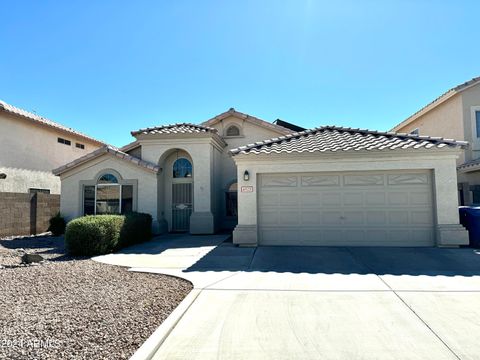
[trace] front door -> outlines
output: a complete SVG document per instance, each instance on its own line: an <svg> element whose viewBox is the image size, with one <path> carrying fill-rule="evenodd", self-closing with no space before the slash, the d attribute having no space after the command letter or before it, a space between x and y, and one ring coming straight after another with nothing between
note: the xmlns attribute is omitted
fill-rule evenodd
<svg viewBox="0 0 480 360"><path fill-rule="evenodd" d="M189 231L190 220L190 216L192 212L192 193L193 183L190 182L186 183L172 183L172 231L177 232L185 232Z"/></svg>

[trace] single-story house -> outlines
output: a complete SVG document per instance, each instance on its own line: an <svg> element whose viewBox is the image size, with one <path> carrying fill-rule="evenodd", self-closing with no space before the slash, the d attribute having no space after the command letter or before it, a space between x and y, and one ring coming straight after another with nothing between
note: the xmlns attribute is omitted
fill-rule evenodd
<svg viewBox="0 0 480 360"><path fill-rule="evenodd" d="M61 179L61 211L69 219L88 214L121 213L133 210L150 213L154 220L154 230L159 233L187 231L193 234L211 234L222 229L233 229L233 243L249 246L264 245L455 246L468 244L468 236L464 228L459 224L457 194L456 161L466 146L466 142L421 136L328 126L303 131L286 122L271 123L231 109L200 124L185 123L148 128L131 132L136 140L122 148L105 146L55 170Z"/></svg>

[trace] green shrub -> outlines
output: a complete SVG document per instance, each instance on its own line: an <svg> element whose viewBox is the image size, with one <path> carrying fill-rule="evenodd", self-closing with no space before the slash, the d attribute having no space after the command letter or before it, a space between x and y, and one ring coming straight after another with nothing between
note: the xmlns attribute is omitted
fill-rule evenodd
<svg viewBox="0 0 480 360"><path fill-rule="evenodd" d="M122 228L120 233L120 237L119 241L118 248L121 248L147 241L151 238L152 234L151 230L152 226L152 218L150 214L133 212L125 215L125 220Z"/></svg>
<svg viewBox="0 0 480 360"><path fill-rule="evenodd" d="M66 250L71 255L83 255L88 256L99 255L109 253L117 248L120 236L120 232L124 222L125 217L120 215L97 215L93 216L86 216L72 220L68 224L66 228L65 239Z"/></svg>
<svg viewBox="0 0 480 360"><path fill-rule="evenodd" d="M65 233L66 223L65 219L61 216L60 212L59 212L49 220L49 226L48 231L51 231L54 236L59 236Z"/></svg>
<svg viewBox="0 0 480 360"><path fill-rule="evenodd" d="M66 229L65 238L66 249L69 254L78 256L81 255L89 256L98 255L109 253L124 247L143 242L151 238L151 232L152 218L150 214L136 213L130 213L124 216L122 215L102 215L86 216L73 220L69 222Z"/></svg>

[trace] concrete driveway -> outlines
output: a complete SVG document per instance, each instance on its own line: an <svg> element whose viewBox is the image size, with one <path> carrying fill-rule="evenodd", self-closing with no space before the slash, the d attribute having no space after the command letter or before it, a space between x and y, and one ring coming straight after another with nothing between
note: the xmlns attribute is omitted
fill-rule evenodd
<svg viewBox="0 0 480 360"><path fill-rule="evenodd" d="M480 255L471 249L403 248L278 247L236 248L230 243L221 243L226 238L221 235L208 237L170 236L128 249L125 253L98 257L99 261L132 267L133 270L164 273L182 277L192 281L199 294L163 342L153 358L158 359L410 359L480 359Z"/></svg>

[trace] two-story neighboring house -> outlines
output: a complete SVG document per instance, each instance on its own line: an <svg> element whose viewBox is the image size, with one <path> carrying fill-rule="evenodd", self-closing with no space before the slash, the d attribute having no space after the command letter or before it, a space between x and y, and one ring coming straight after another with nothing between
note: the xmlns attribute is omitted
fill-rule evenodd
<svg viewBox="0 0 480 360"><path fill-rule="evenodd" d="M52 169L62 165L82 156L104 145L102 142L72 129L45 118L0 101L0 192L17 193L40 192L55 194L60 194L60 179L52 174Z"/></svg>
<svg viewBox="0 0 480 360"><path fill-rule="evenodd" d="M459 202L463 205L480 204L480 76L449 90L411 116L394 127L391 131L441 137L469 141L469 147L465 149L464 154L457 161L459 192Z"/></svg>

